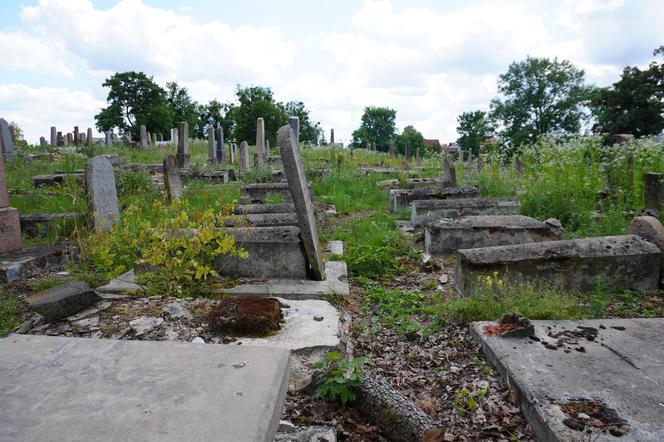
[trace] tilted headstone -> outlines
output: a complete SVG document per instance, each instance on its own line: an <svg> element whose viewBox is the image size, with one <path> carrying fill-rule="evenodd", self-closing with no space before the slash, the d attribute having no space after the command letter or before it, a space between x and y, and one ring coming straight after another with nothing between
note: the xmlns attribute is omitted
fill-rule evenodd
<svg viewBox="0 0 664 442"><path fill-rule="evenodd" d="M65 139L63 136L62 132L58 131L56 137L56 146L64 146L65 144Z"/></svg>
<svg viewBox="0 0 664 442"><path fill-rule="evenodd" d="M80 141L80 135L78 126L75 126L74 129L73 140L73 142L76 146Z"/></svg>
<svg viewBox="0 0 664 442"><path fill-rule="evenodd" d="M50 142L51 146L55 147L57 146L58 138L58 134L55 126L51 126L50 131Z"/></svg>
<svg viewBox="0 0 664 442"><path fill-rule="evenodd" d="M239 166L240 172L244 172L248 171L250 167L249 161L248 142L244 141L240 143L239 150L239 159L240 163Z"/></svg>
<svg viewBox="0 0 664 442"><path fill-rule="evenodd" d="M300 124L299 117L295 116L290 116L288 119L288 123L293 130L295 134L295 142L299 148L300 127Z"/></svg>
<svg viewBox="0 0 664 442"><path fill-rule="evenodd" d="M145 125L140 125L140 144L141 148L146 149L148 146L147 130Z"/></svg>
<svg viewBox="0 0 664 442"><path fill-rule="evenodd" d="M110 147L112 144L112 136L110 131L105 131L105 145L106 147Z"/></svg>
<svg viewBox="0 0 664 442"><path fill-rule="evenodd" d="M231 143L229 148L230 150L230 162L231 164L235 164L236 151L237 147L235 143Z"/></svg>
<svg viewBox="0 0 664 442"><path fill-rule="evenodd" d="M648 172L645 176L644 181L644 190L645 208L658 212L661 210L664 194L664 190L662 180L663 175L659 173Z"/></svg>
<svg viewBox="0 0 664 442"><path fill-rule="evenodd" d="M446 151L443 158L444 176L445 182L448 183L449 187L457 187L456 171L454 163L450 155Z"/></svg>
<svg viewBox="0 0 664 442"><path fill-rule="evenodd" d="M111 161L106 156L97 156L87 161L85 174L89 213L95 233L109 230L112 226L120 220L118 205L114 171Z"/></svg>
<svg viewBox="0 0 664 442"><path fill-rule="evenodd" d="M180 170L177 164L176 158L172 155L168 155L163 162L163 175L164 183L167 194L169 200L177 199L178 200L182 198L183 188Z"/></svg>
<svg viewBox="0 0 664 442"><path fill-rule="evenodd" d="M8 157L13 157L15 151L9 124L2 118L0 118L0 150Z"/></svg>
<svg viewBox="0 0 664 442"><path fill-rule="evenodd" d="M335 144L335 137L334 128L332 128L330 132L330 144L333 145Z"/></svg>
<svg viewBox="0 0 664 442"><path fill-rule="evenodd" d="M257 167L263 167L265 160L265 129L264 120L261 116L257 119L256 134L256 156L257 160L256 163Z"/></svg>
<svg viewBox="0 0 664 442"><path fill-rule="evenodd" d="M226 156L224 138L223 127L219 127L215 129L216 151L215 155L217 163L226 161Z"/></svg>
<svg viewBox="0 0 664 442"><path fill-rule="evenodd" d="M9 199L6 181L3 155L0 152L0 252L8 252L21 249L21 239L20 220L18 210L9 206Z"/></svg>
<svg viewBox="0 0 664 442"><path fill-rule="evenodd" d="M189 150L189 141L188 122L180 122L178 125L178 145L176 157L178 166L182 168L188 168L190 159Z"/></svg>
<svg viewBox="0 0 664 442"><path fill-rule="evenodd" d="M87 145L89 146L93 144L93 137L92 130L93 129L89 128L87 130L87 138L86 136L87 141Z"/></svg>
<svg viewBox="0 0 664 442"><path fill-rule="evenodd" d="M280 128L278 132L278 144L284 168L298 220L298 225L300 229L300 233L310 268L313 280L325 280L325 265L323 253L319 240L315 215L315 210L309 189L299 148L295 141L296 136L289 124Z"/></svg>
<svg viewBox="0 0 664 442"><path fill-rule="evenodd" d="M42 135L40 138L40 147L44 147L47 146L47 142L45 138Z"/></svg>
<svg viewBox="0 0 664 442"><path fill-rule="evenodd" d="M216 163L216 147L214 133L214 128L210 125L207 130L208 136L208 161L212 163Z"/></svg>

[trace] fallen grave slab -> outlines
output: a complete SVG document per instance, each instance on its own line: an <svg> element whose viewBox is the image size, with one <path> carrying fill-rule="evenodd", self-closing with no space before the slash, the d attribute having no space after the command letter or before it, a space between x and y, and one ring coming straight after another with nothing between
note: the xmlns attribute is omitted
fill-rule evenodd
<svg viewBox="0 0 664 442"><path fill-rule="evenodd" d="M517 215L521 212L519 202L508 200L481 198L454 198L452 199L443 199L419 200L411 202L411 224L414 226L420 226L425 225L433 221L444 218L454 219L466 216L487 215Z"/></svg>
<svg viewBox="0 0 664 442"><path fill-rule="evenodd" d="M451 187L450 179L431 177L433 178L412 178L404 180L405 187L408 189L437 189L447 187ZM402 181L398 179L387 179L377 183L378 187L385 189L396 189L400 188Z"/></svg>
<svg viewBox="0 0 664 442"><path fill-rule="evenodd" d="M51 288L27 297L26 301L30 309L39 313L45 317L47 321L56 321L75 314L91 306L100 300L98 296L85 282L77 281L72 281L65 284Z"/></svg>
<svg viewBox="0 0 664 442"><path fill-rule="evenodd" d="M0 256L0 282L4 282L9 283L23 278L32 272L44 269L50 266L62 266L74 249L70 246L63 244L57 244L52 246L43 246L29 247L13 252L2 254Z"/></svg>
<svg viewBox="0 0 664 442"><path fill-rule="evenodd" d="M413 201L422 200L443 200L457 198L478 198L480 194L479 188L475 187L448 187L450 188L432 189L394 189L390 190L390 205L393 211L398 211L403 208L408 208Z"/></svg>
<svg viewBox="0 0 664 442"><path fill-rule="evenodd" d="M32 177L33 186L36 187L55 186L60 185L64 183L66 177L72 177L79 183L84 183L85 177L85 173L74 173L70 174L61 174L41 175L37 175Z"/></svg>
<svg viewBox="0 0 664 442"><path fill-rule="evenodd" d="M278 427L287 388L289 368L289 351L284 349L149 341L126 341L22 335L12 335L0 341L0 393L5 401L0 416L0 440L42 441L51 440L55 434L58 440L77 441L105 441L128 440L156 441L211 440L236 441L272 441ZM26 404L30 404L30 412L26 412Z"/></svg>
<svg viewBox="0 0 664 442"><path fill-rule="evenodd" d="M659 441L664 440L664 426L662 422L664 387L664 347L659 344L664 333L664 318L652 319L625 319L570 321L531 321L537 341L528 337L505 338L485 335L485 326L496 323L476 322L471 325L471 332L481 345L482 351L520 397L521 407L538 440L547 441ZM608 429L610 423L604 419L604 430L591 426L592 434L587 434L569 427L577 425L579 421L569 414L569 403L580 399L596 401L615 411L618 418L627 422L617 430L625 432L623 437L616 437ZM588 422L584 415L580 421ZM608 420L615 420L615 415Z"/></svg>
<svg viewBox="0 0 664 442"><path fill-rule="evenodd" d="M590 292L595 289L600 278L604 290L625 289L643 291L657 290L658 286L661 252L656 246L635 235L626 235L589 238L459 250L455 278L458 291L464 295L473 295L481 278L485 276L494 276L510 284L526 283L540 285L554 286L577 292Z"/></svg>
<svg viewBox="0 0 664 442"><path fill-rule="evenodd" d="M347 278L347 267L344 261L326 261L325 274L325 280L319 281L304 279L285 279L281 278L253 280L249 279L239 279L234 286L217 289L216 292L235 296L257 295L279 297L279 298L300 300L305 299L327 299L331 296L339 296L344 297L349 295L350 291ZM135 270L130 270L107 284L95 289L103 299L128 292L140 292L145 291L143 287L135 283Z"/></svg>
<svg viewBox="0 0 664 442"><path fill-rule="evenodd" d="M526 216L516 215L487 215L485 216L470 216L457 219L444 219L428 224L425 228L425 252L434 255L443 255L453 253L461 249L468 249L546 241L560 240L560 234L558 230L545 223Z"/></svg>

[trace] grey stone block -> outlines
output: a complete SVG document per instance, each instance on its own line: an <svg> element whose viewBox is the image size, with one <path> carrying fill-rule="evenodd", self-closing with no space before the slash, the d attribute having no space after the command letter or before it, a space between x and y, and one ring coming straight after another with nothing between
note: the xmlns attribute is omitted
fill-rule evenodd
<svg viewBox="0 0 664 442"><path fill-rule="evenodd" d="M496 274L508 284L521 283L542 284L557 286L576 292L589 292L595 289L599 277L605 290L626 289L642 291L656 290L658 288L661 252L655 245L635 235L627 235L544 242L505 246L459 250L456 271L456 279L457 289L464 295L474 294L478 280L483 276Z"/></svg>
<svg viewBox="0 0 664 442"><path fill-rule="evenodd" d="M55 287L29 296L25 299L31 309L41 314L49 321L56 321L75 314L89 307L97 302L101 299L85 282L77 281L73 281L57 287Z"/></svg>
<svg viewBox="0 0 664 442"><path fill-rule="evenodd" d="M235 220L231 219L226 221L225 224L227 227L236 226L247 225L255 227L276 226L298 226L298 220L295 212L289 212L287 213L262 213L237 215Z"/></svg>
<svg viewBox="0 0 664 442"><path fill-rule="evenodd" d="M420 200L411 202L411 225L416 226L422 226L442 218L454 219L467 216L486 215L517 215L521 212L519 202L507 200L479 198L452 198L454 199L432 200Z"/></svg>
<svg viewBox="0 0 664 442"><path fill-rule="evenodd" d="M422 200L439 200L457 198L478 198L480 194L479 188L475 187L467 187L457 188L449 187L451 188L431 189L394 189L390 190L390 205L393 211L399 211L400 209L409 207L413 201Z"/></svg>
<svg viewBox="0 0 664 442"><path fill-rule="evenodd" d="M547 224L526 216L514 215L489 215L487 216L471 216L458 219L444 219L428 224L425 229L425 251L432 255L441 255L453 253L461 249L468 249L547 241L560 240L559 232L552 229Z"/></svg>
<svg viewBox="0 0 664 442"><path fill-rule="evenodd" d="M120 216L118 207L116 186L113 167L109 159L101 156L97 156L87 161L86 166L86 186L90 217L92 221L94 230L97 232L107 231L116 223L120 220Z"/></svg>
<svg viewBox="0 0 664 442"><path fill-rule="evenodd" d="M238 215L249 214L274 213L288 213L293 212L294 214L295 209L293 204L285 203L283 204L257 204L237 205L234 209L234 213Z"/></svg>

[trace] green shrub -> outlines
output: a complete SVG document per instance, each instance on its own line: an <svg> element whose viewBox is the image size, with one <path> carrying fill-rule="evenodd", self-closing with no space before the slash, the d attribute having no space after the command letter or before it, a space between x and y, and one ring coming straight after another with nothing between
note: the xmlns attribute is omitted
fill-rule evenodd
<svg viewBox="0 0 664 442"><path fill-rule="evenodd" d="M361 385L361 376L365 365L371 364L371 359L364 357L354 358L350 360L344 359L340 352L329 352L325 358L316 363L315 367L324 371L316 376L317 387L313 397L316 399L331 400L339 400L344 406L347 402L356 400L355 392Z"/></svg>

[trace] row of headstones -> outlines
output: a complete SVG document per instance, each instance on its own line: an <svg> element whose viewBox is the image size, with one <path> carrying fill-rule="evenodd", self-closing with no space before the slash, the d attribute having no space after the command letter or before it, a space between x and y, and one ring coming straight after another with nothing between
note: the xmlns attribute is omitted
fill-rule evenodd
<svg viewBox="0 0 664 442"><path fill-rule="evenodd" d="M87 129L86 133L79 132L79 127L75 125L73 133L67 133L63 134L62 132L57 130L56 126L51 126L50 131L50 146L64 146L72 144L79 145L79 144L88 146L92 145L94 141L91 128ZM40 146L44 147L49 144L43 135L40 139Z"/></svg>

